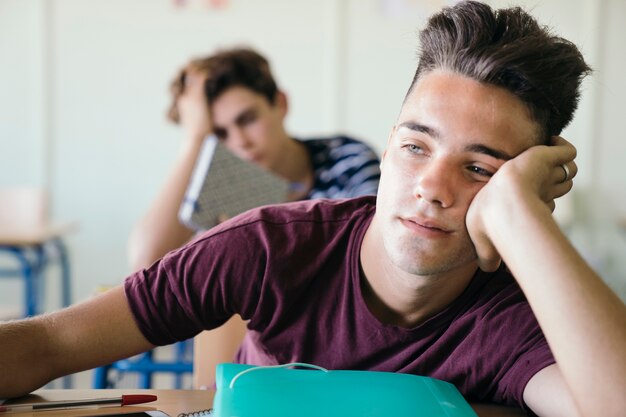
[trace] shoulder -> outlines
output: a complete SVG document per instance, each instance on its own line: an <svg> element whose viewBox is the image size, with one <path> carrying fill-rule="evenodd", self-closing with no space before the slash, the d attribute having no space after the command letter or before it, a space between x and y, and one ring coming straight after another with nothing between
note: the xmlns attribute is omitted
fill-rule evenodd
<svg viewBox="0 0 626 417"><path fill-rule="evenodd" d="M307 198L345 198L376 194L380 176L380 160L378 156L367 144L346 136L338 136L330 138L301 141L309 152L314 174L314 185Z"/></svg>
<svg viewBox="0 0 626 417"><path fill-rule="evenodd" d="M232 228L259 223L286 224L308 222L335 222L363 217L374 213L376 200L375 196L364 196L366 197L343 199L327 199L305 200L281 204L264 206L249 211L232 219L232 222L225 222L223 226Z"/></svg>
<svg viewBox="0 0 626 417"><path fill-rule="evenodd" d="M312 155L323 153L333 156L335 158L352 155L362 155L372 157L378 159L376 152L368 145L364 142L354 138L344 135L335 136L326 138L313 138L304 140L300 140L307 148Z"/></svg>
<svg viewBox="0 0 626 417"><path fill-rule="evenodd" d="M328 230L335 229L342 223L352 224L365 218L369 218L374 213L376 200L375 195L356 198L344 199L326 199L306 200L280 204L263 206L245 212L218 225L198 236L194 241L218 241L235 239L239 237L248 242L257 238L275 240L280 236L293 234L304 237L308 233L323 233Z"/></svg>
<svg viewBox="0 0 626 417"><path fill-rule="evenodd" d="M228 220L197 236L193 241L165 257L163 265L171 277L176 277L177 281L188 280L191 284L182 284L187 288L200 288L210 290L217 284L223 293L236 305L238 312L245 311L247 317L251 317L254 308L246 303L253 299L256 305L260 303L259 294L264 290L281 292L286 283L304 282L311 277L311 273L321 264L327 265L331 257L345 261L347 246L363 234L375 209L374 197L352 199L307 201L265 206L250 210ZM303 271L303 267L310 271L308 276Z"/></svg>

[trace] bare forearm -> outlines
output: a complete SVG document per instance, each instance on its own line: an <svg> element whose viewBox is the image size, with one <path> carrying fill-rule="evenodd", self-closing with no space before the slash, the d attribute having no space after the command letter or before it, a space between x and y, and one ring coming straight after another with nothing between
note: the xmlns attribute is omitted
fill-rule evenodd
<svg viewBox="0 0 626 417"><path fill-rule="evenodd" d="M544 332L568 387L583 415L617 416L622 414L626 407L626 354L626 306L590 268L562 233L543 202L521 197L516 199L512 192L506 206L491 217L489 234L503 259L521 286Z"/></svg>
<svg viewBox="0 0 626 417"><path fill-rule="evenodd" d="M177 159L162 188L147 212L134 228L129 239L129 256L131 267L135 270L146 267L169 251L182 245L192 237L193 232L178 221L178 211L183 200L188 183L193 171L194 165L202 144L202 137L191 137L186 140L181 149Z"/></svg>
<svg viewBox="0 0 626 417"><path fill-rule="evenodd" d="M31 319L0 324L0 397L10 397L25 394L58 377L99 366L148 350L153 347L143 336L134 321L122 286L110 290L99 296L57 312Z"/></svg>
<svg viewBox="0 0 626 417"><path fill-rule="evenodd" d="M50 356L47 328L41 318L0 324L0 345L2 346L0 358L0 397L12 397L26 394L38 388L53 379L53 369L46 363ZM27 339L29 343L22 343Z"/></svg>

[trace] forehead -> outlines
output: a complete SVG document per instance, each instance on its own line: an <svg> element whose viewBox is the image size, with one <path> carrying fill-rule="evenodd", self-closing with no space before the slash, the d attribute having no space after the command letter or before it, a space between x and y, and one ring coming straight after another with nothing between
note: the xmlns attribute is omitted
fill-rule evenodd
<svg viewBox="0 0 626 417"><path fill-rule="evenodd" d="M510 92L501 87L479 82L468 77L442 70L435 70L421 76L405 99L398 120L398 126L408 123L416 123L427 127L440 134L441 138L464 142L479 143L499 148L512 155L516 155L529 147L539 143L540 133L539 125L534 121L527 106Z"/></svg>
<svg viewBox="0 0 626 417"><path fill-rule="evenodd" d="M211 111L215 124L225 124L233 120L243 112L271 106L264 96L248 88L241 86L234 86L223 91L211 104Z"/></svg>

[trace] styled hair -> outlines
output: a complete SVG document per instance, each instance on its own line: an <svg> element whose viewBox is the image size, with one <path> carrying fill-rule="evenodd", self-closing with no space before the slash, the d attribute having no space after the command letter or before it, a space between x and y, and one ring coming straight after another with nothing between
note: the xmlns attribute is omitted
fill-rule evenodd
<svg viewBox="0 0 626 417"><path fill-rule="evenodd" d="M226 90L232 87L241 86L251 90L265 97L271 104L275 103L278 88L270 69L270 65L266 58L251 49L243 48L220 50L212 56L191 60L177 75L170 85L170 91L172 95L172 102L167 113L168 119L179 124L180 118L177 106L177 102L185 87L185 80L187 71L192 68L205 73L208 77L205 83L205 95L210 104Z"/></svg>
<svg viewBox="0 0 626 417"><path fill-rule="evenodd" d="M422 74L438 69L451 71L478 81L502 87L512 93L527 105L534 120L540 125L542 138L545 143L552 135L557 135L569 124L578 105L582 79L591 72L580 51L572 42L552 34L548 27L542 26L530 15L519 7L494 10L488 5L473 1L465 1L444 9L430 18L426 26L420 33L419 63L407 96Z"/></svg>

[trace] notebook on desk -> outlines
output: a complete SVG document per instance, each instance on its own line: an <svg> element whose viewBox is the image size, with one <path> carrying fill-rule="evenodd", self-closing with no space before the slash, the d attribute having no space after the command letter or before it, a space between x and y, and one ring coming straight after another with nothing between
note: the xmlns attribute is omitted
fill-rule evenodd
<svg viewBox="0 0 626 417"><path fill-rule="evenodd" d="M222 216L229 218L250 209L264 205L280 203L287 201L288 185L287 181L255 164L242 160L230 152L213 134L205 139L197 160L182 204L179 211L179 218L182 223L195 230L206 230L216 225Z"/></svg>
<svg viewBox="0 0 626 417"><path fill-rule="evenodd" d="M368 416L373 417L478 417L453 384L432 378L407 374L368 371L328 370L308 364L289 364L276 367L262 367L233 364L221 364L217 366L216 381L217 388L214 401L214 417L320 417ZM292 366L314 367L314 369L291 369Z"/></svg>

